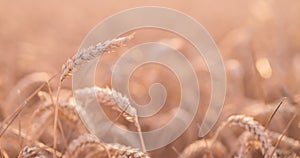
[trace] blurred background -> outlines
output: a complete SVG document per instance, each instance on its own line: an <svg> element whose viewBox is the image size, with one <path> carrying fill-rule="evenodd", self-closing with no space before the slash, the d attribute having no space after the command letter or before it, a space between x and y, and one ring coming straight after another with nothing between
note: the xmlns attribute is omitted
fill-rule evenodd
<svg viewBox="0 0 300 158"><path fill-rule="evenodd" d="M243 113L255 115L252 110L258 110L268 104L276 105L283 96L287 96L290 104L297 104L300 84L300 1L296 0L283 1L267 0L249 0L241 1L237 0L225 1L195 0L191 1L157 0L99 1L43 1L31 0L23 1L10 1L0 0L0 109L5 111L4 102L15 85L25 76L34 72L45 72L53 74L60 70L62 64L70 57L77 52L82 41L87 34L95 25L111 15L123 10L135 7L151 5L173 8L189 15L194 18L205 27L215 41L223 57L227 75L227 95L220 122L231 114ZM128 48L140 43L151 41L158 41L166 43L179 50L191 61L199 79L201 95L200 104L202 108L188 131L180 138L165 149L152 152L153 156L160 157L164 155L176 156L173 146L180 152L186 146L197 139L198 128L210 99L210 76L206 66L201 56L197 56L196 50L186 41L175 34L153 29L138 30L136 37L128 43ZM173 115L180 98L180 87L173 73L164 67L150 64L135 71L132 77L131 84L132 95L136 102L145 104L149 101L148 90L151 83L160 82L167 87L168 97L165 108L154 117L140 120L144 131L154 129L166 123ZM111 67L127 48L123 48L114 53L104 55L101 59L97 73L97 84L102 87L110 86ZM299 131L299 125L295 124L288 135L300 139ZM275 130L282 131L285 123L271 126ZM69 79L64 86L71 89L71 82ZM264 116L261 120L266 120Z"/></svg>

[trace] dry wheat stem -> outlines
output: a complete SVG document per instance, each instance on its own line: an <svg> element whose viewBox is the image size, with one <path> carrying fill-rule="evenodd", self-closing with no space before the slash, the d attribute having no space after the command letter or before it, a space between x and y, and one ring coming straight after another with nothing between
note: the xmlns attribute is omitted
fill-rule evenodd
<svg viewBox="0 0 300 158"><path fill-rule="evenodd" d="M296 117L298 115L294 114L283 131L281 135L276 143L274 148L271 154L271 158L275 153L276 155L275 151L276 153L276 148L278 147L280 143L283 138L283 137L286 133L288 129Z"/></svg>
<svg viewBox="0 0 300 158"><path fill-rule="evenodd" d="M289 146L290 146L294 149L300 149L300 141L293 138L289 137L285 135L283 135L281 142ZM282 134L275 132L271 131L267 131L268 134L272 140L279 140L279 139L282 135Z"/></svg>
<svg viewBox="0 0 300 158"><path fill-rule="evenodd" d="M172 150L177 154L178 158L183 158L183 157L180 153L176 148L175 146L172 146Z"/></svg>
<svg viewBox="0 0 300 158"><path fill-rule="evenodd" d="M1 125L0 130L1 128L0 137L1 138L3 134L4 134L7 129L13 122L22 111L27 104L41 89L56 76L56 74L54 75L46 82L40 85L30 96L26 98L24 102L20 105L18 107L11 115L6 118L5 119ZM4 129L3 127L4 125Z"/></svg>
<svg viewBox="0 0 300 158"><path fill-rule="evenodd" d="M42 106L35 110L33 115L31 119L31 123L32 122L34 118L39 117L39 121L37 123L33 123L33 125L30 129L34 131L31 131L32 135L31 140L36 140L42 133L46 128L49 122L50 121L51 121L50 117L52 116L55 111L54 106L56 103L54 99L52 97L52 93L51 89L47 89L50 93L49 94L45 92L41 91L38 94L40 98L43 102ZM63 117L72 122L75 123L77 122L78 118L75 111L74 106L70 101L65 102L61 102L57 105L59 105L58 109L59 117ZM66 138L64 136L64 132L61 123L61 122L58 117L57 120L57 124L62 136L62 140L66 148L68 146ZM56 149L56 147L54 144L54 149Z"/></svg>
<svg viewBox="0 0 300 158"><path fill-rule="evenodd" d="M59 83L58 81L58 87L57 89L56 100L54 114L54 121L53 134L54 132L53 137L53 146L55 154L54 152L53 157L54 158L56 158L56 154L57 138L57 126L58 118L59 102L59 95L62 85L62 81L61 79Z"/></svg>
<svg viewBox="0 0 300 158"><path fill-rule="evenodd" d="M68 145L68 144L64 134L63 128L60 120L58 119L59 130L61 131L62 139L64 144L67 149ZM47 82L47 85L50 98L51 104L51 105L55 105L54 98L53 100L53 95L49 82ZM56 147L53 148L56 149ZM56 155L55 153L54 155ZM58 111L58 108L57 109Z"/></svg>
<svg viewBox="0 0 300 158"><path fill-rule="evenodd" d="M277 106L274 111L268 119L264 127L265 127L265 130L268 129L269 125L270 125L271 121L277 112L279 108L280 108L284 101L285 101L286 97L284 97Z"/></svg>
<svg viewBox="0 0 300 158"><path fill-rule="evenodd" d="M31 138L27 136L24 132L19 132L19 130L12 127L10 127L8 128L9 132L10 132L15 135L20 136L26 140L29 140L27 141L31 140ZM34 144L43 149L53 154L54 154L54 149L41 142L38 141L34 141ZM56 153L58 157L62 157L62 154L61 153L57 151Z"/></svg>

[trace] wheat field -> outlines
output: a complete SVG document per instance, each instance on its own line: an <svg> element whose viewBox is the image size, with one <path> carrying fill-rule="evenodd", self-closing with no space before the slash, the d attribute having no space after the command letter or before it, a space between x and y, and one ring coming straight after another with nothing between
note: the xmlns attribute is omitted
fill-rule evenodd
<svg viewBox="0 0 300 158"><path fill-rule="evenodd" d="M168 0L141 1L137 0L122 2L113 1L67 2L56 1L40 2L32 0L19 2L0 0L0 69L0 158L84 158L160 158L167 157L190 158L221 158L225 157L248 158L295 158L300 157L300 84L300 30L300 4L297 0L283 1L262 0L248 1L224 1L214 2L207 0L185 2ZM212 86L211 76L204 59L188 41L174 33L164 30L149 28L134 30L113 39L103 41L79 51L80 44L86 35L98 22L121 10L144 5L162 6L176 9L190 15L205 27L215 41L221 53L226 70L226 94L222 112L217 122L210 132L203 138L198 138L198 131L211 100ZM137 68L131 76L129 84L131 97L126 96L112 87L112 69L119 58L132 47L145 42L162 42L181 52L190 62L198 78L200 95L199 108L195 117L183 134L174 141L159 149L147 151L143 137L141 133L157 129L169 123L172 118L183 121L186 116L176 116L181 96L180 81L171 70L161 65L147 64ZM121 128L139 133L140 149L122 143L127 137L121 134L117 135L112 131L103 131L102 139L92 133L87 124L78 113L78 104L75 99L75 94L87 100L96 95L97 101L113 124ZM153 116L145 118L140 117L133 103L146 104L151 100L149 89L154 82L163 84L168 95L163 108ZM95 86L72 91L72 75L85 64L100 57L95 76ZM108 136L115 139L111 143L103 139ZM98 124L97 127L100 131L104 125Z"/></svg>

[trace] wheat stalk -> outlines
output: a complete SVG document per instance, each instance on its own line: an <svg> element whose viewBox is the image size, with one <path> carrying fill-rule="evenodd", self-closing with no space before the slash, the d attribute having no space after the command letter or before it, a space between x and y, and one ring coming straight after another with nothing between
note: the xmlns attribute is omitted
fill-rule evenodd
<svg viewBox="0 0 300 158"><path fill-rule="evenodd" d="M281 141L283 143L295 149L300 149L300 141L290 137L284 135ZM272 140L276 140L276 141L280 138L282 134L275 132L271 131L267 131L268 134Z"/></svg>
<svg viewBox="0 0 300 158"><path fill-rule="evenodd" d="M0 139L2 136L8 128L13 122L22 111L30 100L45 86L46 86L47 83L42 83L30 96L25 99L23 103L18 106L17 108L12 114L5 118L5 119L1 125L0 126L0 131L1 129L0 135ZM54 75L46 82L50 82L56 75Z"/></svg>
<svg viewBox="0 0 300 158"><path fill-rule="evenodd" d="M62 157L62 154L59 152L57 152L55 153L54 149L43 143L38 141L36 141L32 142L34 143L36 147L41 149L49 153L53 154L57 154L58 157ZM9 133L14 135L17 136L21 137L28 141L31 141L31 139L32 138L28 137L28 135L21 131L19 131L19 129L14 128L10 126L8 129L8 131ZM18 153L21 154L21 153L22 152Z"/></svg>

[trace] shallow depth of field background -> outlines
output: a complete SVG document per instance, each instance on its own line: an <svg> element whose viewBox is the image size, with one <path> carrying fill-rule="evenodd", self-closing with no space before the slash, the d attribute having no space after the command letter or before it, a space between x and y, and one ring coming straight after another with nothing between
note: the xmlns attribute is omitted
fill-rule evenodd
<svg viewBox="0 0 300 158"><path fill-rule="evenodd" d="M286 104L291 104L299 100L300 83L300 0L278 1L249 0L245 1L234 0L230 1L215 1L203 0L199 1L149 0L105 1L92 1L86 2L72 1L38 1L34 0L20 1L8 1L0 0L0 117L1 121L12 110L5 103L10 92L20 79L33 72L46 72L52 74L56 73L67 59L77 52L82 40L93 27L102 20L117 12L134 7L149 5L168 7L181 11L198 20L212 36L218 46L226 66L227 80L227 94L224 108L217 126L231 114L243 114L252 115L256 112L264 109L265 104L276 105L283 96L288 96ZM171 156L176 156L176 152L171 148L174 147L180 152L189 144L197 139L198 126L209 102L211 90L209 73L201 56L197 55L197 51L186 41L174 34L160 30L150 29L136 31L136 37L127 44L128 48L140 43L152 41L164 42L181 51L191 62L198 76L201 95L198 115L193 123L184 135L164 150L157 150L152 153L154 157ZM142 129L146 131L157 128L168 122L172 117L180 99L180 87L178 81L172 72L164 67L150 64L136 70L131 79L130 84L132 96L137 103L145 104L149 101L148 88L152 83L159 82L165 85L169 94L165 107L155 116L141 120ZM101 87L110 86L111 67L127 48L121 48L115 53L107 54L102 57L98 66L96 82ZM290 118L286 115L282 116L272 123L270 129L281 132ZM300 128L298 116L286 134L300 140ZM16 104L21 102L27 95L23 93L13 100ZM71 89L71 81L69 78L63 87ZM256 118L262 122L266 121L268 115Z"/></svg>

